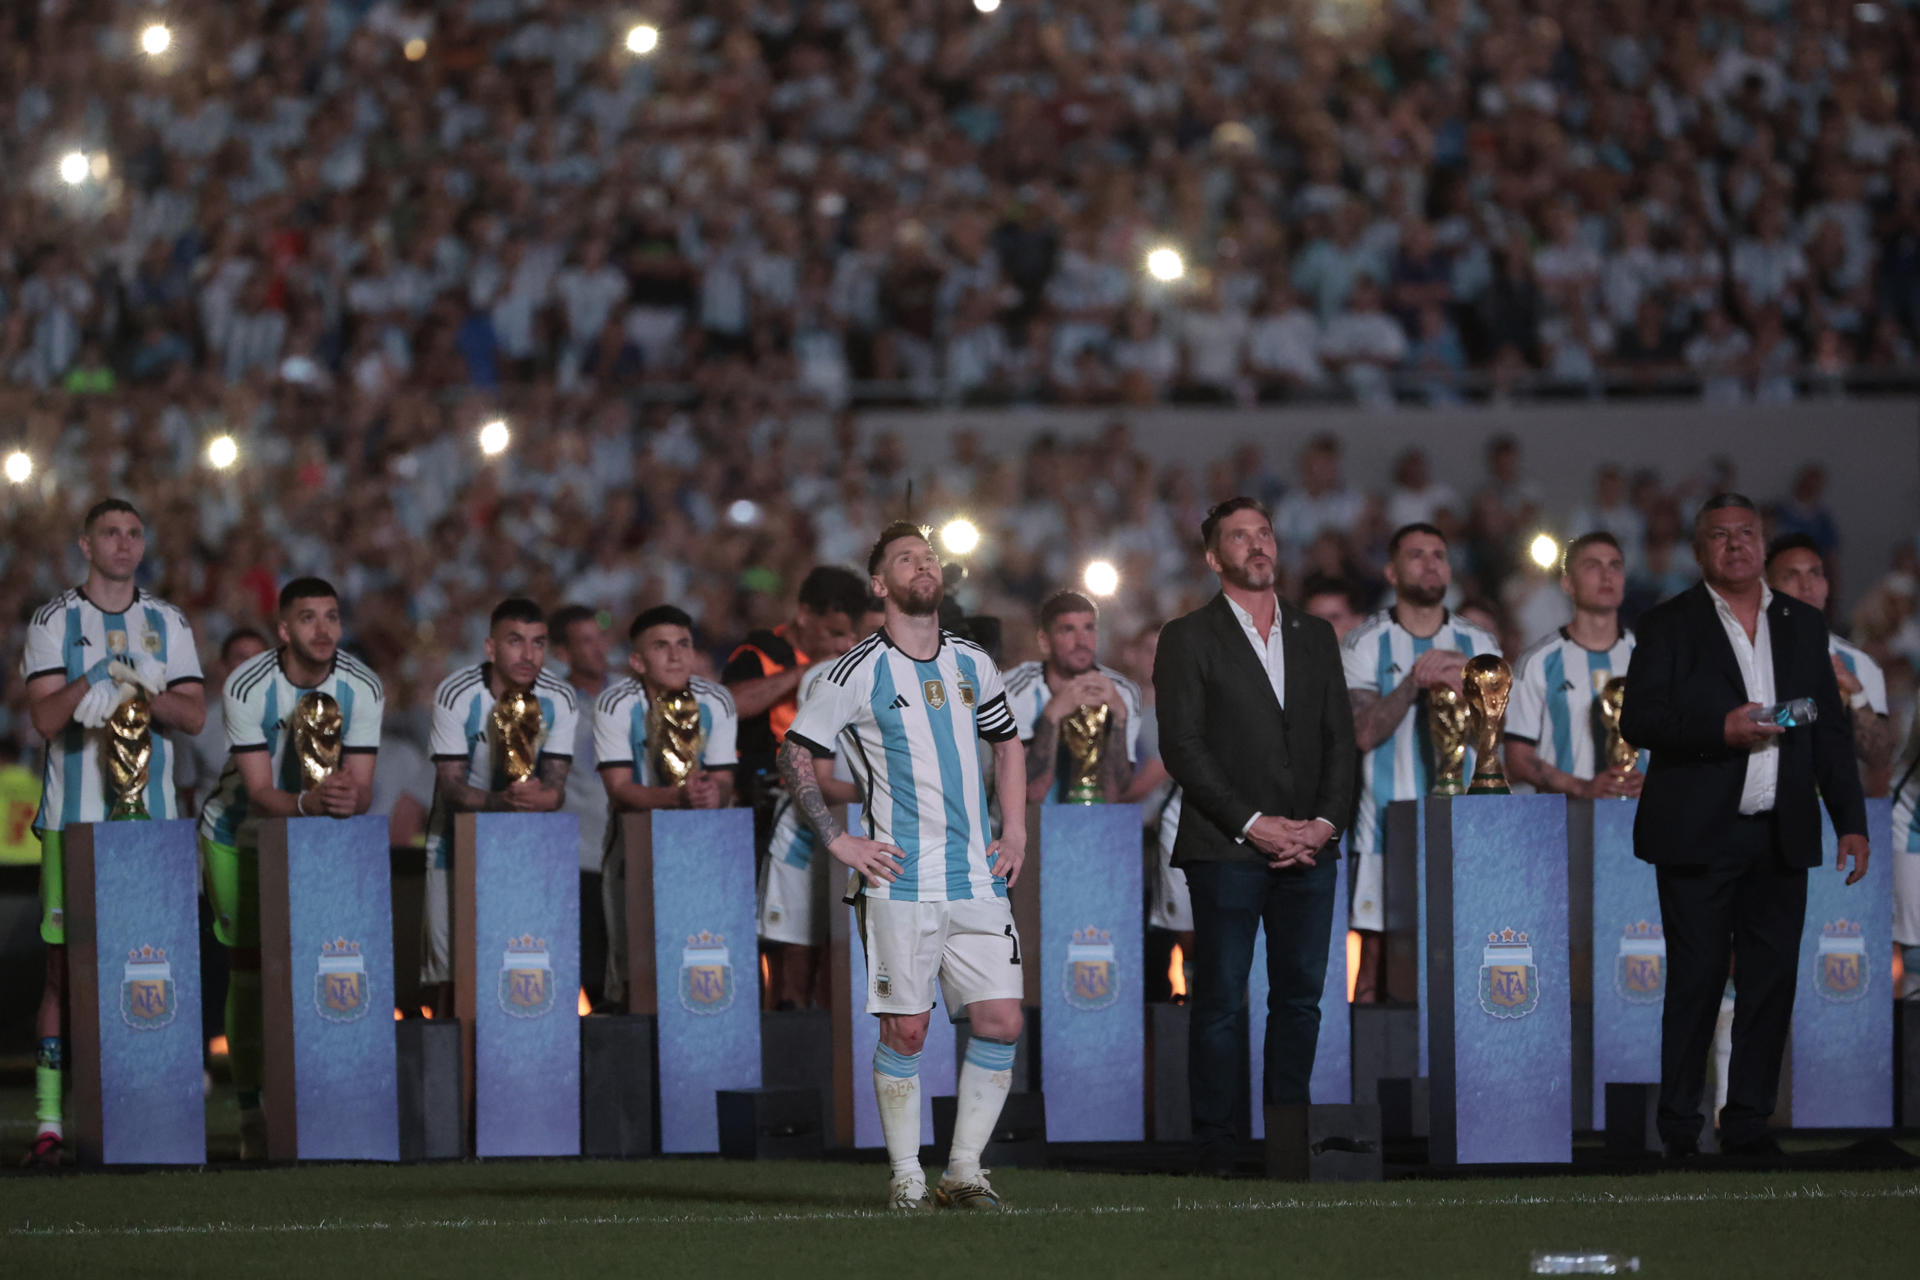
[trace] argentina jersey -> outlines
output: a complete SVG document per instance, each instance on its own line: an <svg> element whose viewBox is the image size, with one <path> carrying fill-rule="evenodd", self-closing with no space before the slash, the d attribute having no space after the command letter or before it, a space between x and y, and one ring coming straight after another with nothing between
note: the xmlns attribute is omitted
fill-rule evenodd
<svg viewBox="0 0 1920 1280"><path fill-rule="evenodd" d="M817 839L810 825L804 821L789 795L783 789L775 809L769 845L769 860L802 870L811 867ZM802 677L797 694L797 706L804 706L832 669L833 663L823 662L811 665ZM855 779L844 752L834 758L834 777L852 784Z"/></svg>
<svg viewBox="0 0 1920 1280"><path fill-rule="evenodd" d="M1864 651L1835 635L1829 634L1829 654L1859 681L1869 709L1875 714L1886 717L1890 712L1884 672L1878 663Z"/></svg>
<svg viewBox="0 0 1920 1280"><path fill-rule="evenodd" d="M1378 612L1351 632L1343 644L1343 668L1349 690L1388 694L1409 677L1417 657L1432 649L1457 651L1468 657L1501 653L1495 636L1448 611L1438 631L1430 637L1415 637L1400 624L1392 608ZM1429 789L1432 758L1423 699L1416 701L1413 711L1401 720L1391 737L1364 755L1361 767L1361 798L1352 834L1352 849L1365 856L1383 853L1384 815L1389 802L1422 798ZM1470 749L1466 766L1469 776L1475 764Z"/></svg>
<svg viewBox="0 0 1920 1280"><path fill-rule="evenodd" d="M1052 699L1052 692L1046 680L1044 663L1030 660L1013 668L1005 674L1006 698L1022 742L1032 741L1042 711ZM1109 667L1096 664L1094 670L1111 680L1124 703L1128 718L1125 745L1128 763L1138 763L1138 740L1142 718L1142 699L1139 687L1125 675ZM1047 797L1047 803L1064 803L1069 780L1056 761L1053 785Z"/></svg>
<svg viewBox="0 0 1920 1280"><path fill-rule="evenodd" d="M897 846L905 855L902 872L891 884L869 883L862 891L875 900L939 902L1005 895L1005 883L987 864L990 812L979 742L1004 742L1017 736L999 672L983 648L943 630L935 654L925 662L908 656L881 629L834 663L812 697L801 705L788 736L821 757L845 751L863 796L868 837Z"/></svg>
<svg viewBox="0 0 1920 1280"><path fill-rule="evenodd" d="M274 786L293 795L304 790L297 759L292 751L294 706L304 694L318 690L334 698L342 714L342 753L371 754L378 750L384 707L384 689L370 668L347 652L337 651L329 674L312 690L293 685L284 669L281 649L271 649L257 655L231 672L225 687L222 712L230 755L216 787L199 816L199 837L212 843L236 847L257 848L258 816L253 814L236 759L246 753L265 752L269 755Z"/></svg>
<svg viewBox="0 0 1920 1280"><path fill-rule="evenodd" d="M1920 715L1916 715L1908 741L1895 763L1895 779L1892 808L1893 886L1894 918L1893 940L1903 946L1920 946L1920 819L1920 725ZM1914 989L1913 964L1908 962L1909 990Z"/></svg>
<svg viewBox="0 0 1920 1280"><path fill-rule="evenodd" d="M1504 737L1532 745L1543 764L1583 780L1595 777L1600 757L1601 728L1595 702L1608 680L1625 676L1635 641L1631 632L1623 628L1615 644L1604 650L1590 650L1575 642L1564 627L1525 649L1516 663Z"/></svg>
<svg viewBox="0 0 1920 1280"><path fill-rule="evenodd" d="M631 677L609 686L594 703L593 714L595 751L599 770L626 769L635 784L650 787L668 785L656 776L655 753L647 747L647 723L651 703L641 680ZM724 687L695 675L688 684L698 708L703 738L701 764L708 769L732 768L737 762L738 715L732 697ZM616 838L619 823L608 823L608 842Z"/></svg>
<svg viewBox="0 0 1920 1280"><path fill-rule="evenodd" d="M121 613L105 613L78 588L54 598L33 614L25 639L21 673L26 681L53 675L70 682L102 668L102 662L140 651L163 663L167 688L203 682L190 625L180 610L143 590L136 590L131 606ZM104 821L107 805L100 749L106 729L85 729L71 720L46 743L41 801L32 825L37 832L60 832L70 824ZM177 818L176 792L173 782L176 743L171 729L154 725L145 802L148 813L157 820Z"/></svg>
<svg viewBox="0 0 1920 1280"><path fill-rule="evenodd" d="M503 769L496 772L492 720L495 699L490 686L490 664L483 662L448 675L436 691L432 710L431 749L433 763L465 762L465 785L488 791L503 791L507 784ZM543 731L540 759L571 759L577 720L577 695L569 685L544 671L535 678L533 692L541 711ZM453 812L437 790L426 833L428 868L448 868Z"/></svg>

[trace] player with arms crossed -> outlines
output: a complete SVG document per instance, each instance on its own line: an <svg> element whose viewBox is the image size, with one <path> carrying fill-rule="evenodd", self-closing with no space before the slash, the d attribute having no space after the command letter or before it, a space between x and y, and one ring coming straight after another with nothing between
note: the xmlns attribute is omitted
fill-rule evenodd
<svg viewBox="0 0 1920 1280"><path fill-rule="evenodd" d="M436 691L432 713L431 750L437 776L426 838L427 878L424 906L422 986L432 989L436 1016L451 1015L453 967L452 940L452 851L454 814L462 812L553 812L563 806L576 729L577 697L569 685L544 671L549 633L544 613L536 602L516 596L494 608L485 645L486 661L449 674ZM530 691L541 709L542 737L534 777L509 783L505 775L505 761L496 749L492 710L499 699L514 690Z"/></svg>
<svg viewBox="0 0 1920 1280"><path fill-rule="evenodd" d="M338 594L327 581L311 577L292 580L279 594L278 648L266 650L234 668L225 685L221 711L231 755L201 813L198 832L207 895L214 914L216 940L228 948L229 978L225 1009L230 1068L241 1114L241 1156L249 1160L266 1158L265 1123L261 1103L264 1057L258 857L259 822L266 818L351 817L368 811L384 708L384 687L368 666L338 648L342 628ZM341 712L341 766L319 785L307 788L293 747L298 701L313 691L331 696Z"/></svg>
<svg viewBox="0 0 1920 1280"><path fill-rule="evenodd" d="M43 986L36 1021L36 1137L25 1162L32 1167L56 1167L63 1155L62 1074L64 1055L62 1028L66 981L63 838L67 826L107 820L108 804L101 752L106 722L122 703L142 690L151 698L152 744L144 806L153 820L177 818L173 752L202 728L205 718L203 679L190 627L180 610L136 587L134 578L145 551L144 520L124 499L105 499L86 513L78 546L89 568L84 584L48 602L34 614L26 637L22 666L31 723L46 742L42 800L32 826L41 839L41 934L46 950Z"/></svg>
<svg viewBox="0 0 1920 1280"><path fill-rule="evenodd" d="M620 815L663 809L717 809L734 805L737 723L734 700L724 687L693 674L695 653L691 617L678 607L661 604L641 612L630 627L629 678L610 685L594 703L595 755L610 809L602 877L602 902L609 942L604 988L607 1000L618 1003L625 1000L628 951L625 850L621 837ZM697 706L701 742L699 765L682 784L657 775L661 744L649 740L650 710L656 699L690 692Z"/></svg>
<svg viewBox="0 0 1920 1280"><path fill-rule="evenodd" d="M1025 807L1006 804L1001 838L991 842L989 802L978 743L992 743L994 775L1017 796L1025 788L1025 760L999 672L984 649L940 629L936 615L945 590L939 560L921 528L901 520L883 530L867 562L874 594L885 602L885 625L833 664L823 682L802 705L779 753L780 773L794 803L827 852L859 874L859 915L868 968L867 1012L881 1017L873 1077L892 1173L889 1207L910 1213L939 1206L994 1211L1002 1206L978 1161L1009 1093L1015 1045L1023 1026L1019 941L1006 895L1025 861ZM918 1160L921 1133L918 1067L939 980L950 1012L964 1010L971 1023L948 1165L931 1198ZM816 776L815 761L848 751L866 806L867 835L846 832L833 818Z"/></svg>

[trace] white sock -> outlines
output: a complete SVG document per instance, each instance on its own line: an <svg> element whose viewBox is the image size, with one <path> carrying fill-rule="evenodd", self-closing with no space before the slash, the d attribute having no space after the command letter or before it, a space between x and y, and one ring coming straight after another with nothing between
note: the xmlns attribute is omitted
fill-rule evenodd
<svg viewBox="0 0 1920 1280"><path fill-rule="evenodd" d="M921 1140L921 1091L918 1076L919 1054L901 1054L882 1043L877 1047L874 1060L873 1079L883 1134L894 1178L914 1178L924 1181L924 1172L919 1163Z"/></svg>
<svg viewBox="0 0 1920 1280"><path fill-rule="evenodd" d="M945 1177L959 1182L980 1176L981 1156L997 1122L1011 1087L1015 1044L973 1036L968 1039L967 1051L957 1084L957 1107L953 1137Z"/></svg>

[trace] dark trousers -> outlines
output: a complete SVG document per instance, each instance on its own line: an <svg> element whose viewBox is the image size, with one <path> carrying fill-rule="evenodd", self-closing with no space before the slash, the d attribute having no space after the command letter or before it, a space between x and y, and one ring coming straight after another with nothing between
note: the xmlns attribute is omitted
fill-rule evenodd
<svg viewBox="0 0 1920 1280"><path fill-rule="evenodd" d="M1333 911L1337 849L1329 848L1312 868L1277 871L1255 862L1206 862L1185 867L1195 924L1193 992L1190 997L1189 1083L1194 1140L1203 1147L1218 1147L1235 1139L1240 1072L1237 1020L1246 1004L1248 979L1257 931L1265 923L1269 988L1263 1095L1268 1104L1306 1104L1315 1054Z"/></svg>
<svg viewBox="0 0 1920 1280"><path fill-rule="evenodd" d="M1774 1109L1795 994L1795 974L1806 908L1807 872L1784 863L1772 814L1735 818L1707 866L1659 868L1657 876L1669 968L1662 1022L1662 1072L1658 1126L1664 1141L1698 1139L1706 1068L1731 960L1736 992L1727 1102L1720 1116L1722 1142L1733 1146L1762 1136Z"/></svg>

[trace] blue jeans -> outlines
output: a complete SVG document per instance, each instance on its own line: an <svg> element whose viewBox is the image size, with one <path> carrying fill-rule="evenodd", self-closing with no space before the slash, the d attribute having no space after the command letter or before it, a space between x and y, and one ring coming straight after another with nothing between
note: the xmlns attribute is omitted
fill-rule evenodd
<svg viewBox="0 0 1920 1280"><path fill-rule="evenodd" d="M1270 1104L1306 1104L1316 1049L1334 903L1338 846L1329 846L1314 867L1276 871L1256 862L1208 862L1185 867L1195 926L1193 994L1191 998L1189 1081L1194 1140L1203 1147L1217 1147L1235 1140L1239 1071L1236 1020L1246 1003L1248 979L1257 932L1265 924L1270 995L1264 1050L1264 1100Z"/></svg>

